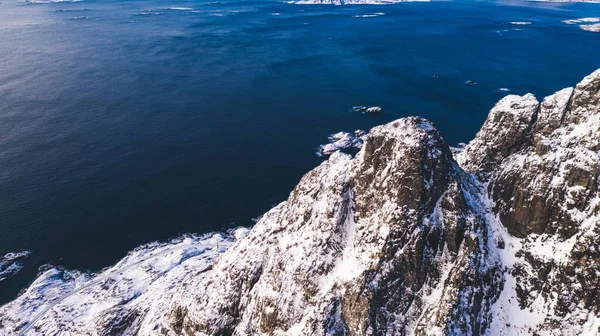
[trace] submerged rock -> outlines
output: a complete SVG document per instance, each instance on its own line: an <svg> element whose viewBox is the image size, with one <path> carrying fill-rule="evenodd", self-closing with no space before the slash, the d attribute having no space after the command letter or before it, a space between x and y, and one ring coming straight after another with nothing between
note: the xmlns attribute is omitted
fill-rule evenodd
<svg viewBox="0 0 600 336"><path fill-rule="evenodd" d="M353 106L351 109L351 111L356 112L361 112L365 113L368 108L367 106Z"/></svg>

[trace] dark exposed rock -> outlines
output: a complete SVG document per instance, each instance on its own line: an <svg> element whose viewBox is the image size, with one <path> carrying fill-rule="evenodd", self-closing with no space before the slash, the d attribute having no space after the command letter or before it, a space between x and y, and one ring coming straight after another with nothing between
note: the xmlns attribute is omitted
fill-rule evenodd
<svg viewBox="0 0 600 336"><path fill-rule="evenodd" d="M139 328L140 321L138 319L140 315L136 309L130 310L124 309L121 305L114 308L107 310L96 323L98 335L105 336L116 336L136 334Z"/></svg>
<svg viewBox="0 0 600 336"><path fill-rule="evenodd" d="M516 296L522 309L533 310L541 302L554 311L554 316L549 313L538 325L539 330L565 330L569 324L578 325L586 323L588 316L575 313L581 309L599 317L598 303L600 299L598 292L599 283L592 274L600 275L597 259L594 255L596 247L589 237L598 237L599 211L600 135L600 70L584 79L574 90L570 88L562 90L544 99L538 111L530 118L528 113L521 126L522 133L513 136L520 139L517 146L505 146L489 145L490 136L485 127L459 156L465 167L487 182L494 212L511 235L520 238L523 246L516 254L519 260L510 272L516 280ZM486 160L477 160L474 153L484 153L495 159L497 167L486 166ZM494 127L495 134L507 134L509 130L498 130L502 123ZM495 120L492 112L485 124Z"/></svg>
<svg viewBox="0 0 600 336"><path fill-rule="evenodd" d="M519 112L525 118L515 118L521 121L515 126L514 117L506 118L508 122L497 123L498 115L493 109L485 125L493 124L489 133L486 125L475 139L469 145L464 155L465 166L474 172L481 168L485 173L494 167L488 163L494 161L500 168L494 170L490 185L492 199L496 202L495 208L503 223L514 236L523 237L529 234L556 233L567 239L578 231L577 221L570 213L574 209L584 212L597 192L600 169L597 152L600 139L591 134L600 134L595 118L600 108L600 98L596 97L600 83L600 75L596 73L588 77L574 90L564 89L544 99L538 114L532 99L528 109ZM489 145L492 138L502 135L500 144ZM488 159L482 161L477 159L476 154L487 153ZM514 129L522 130L515 134Z"/></svg>
<svg viewBox="0 0 600 336"><path fill-rule="evenodd" d="M531 93L521 97L513 95L507 96L498 102L490 112L482 128L468 145L461 156L461 166L466 170L483 176L497 168L500 163L510 155L517 152L527 141L532 125L535 120L539 104L536 98Z"/></svg>

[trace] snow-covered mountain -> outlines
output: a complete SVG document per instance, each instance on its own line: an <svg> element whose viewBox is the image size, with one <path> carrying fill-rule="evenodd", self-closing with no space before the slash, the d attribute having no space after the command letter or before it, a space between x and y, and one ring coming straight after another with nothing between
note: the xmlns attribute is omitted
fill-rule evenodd
<svg viewBox="0 0 600 336"><path fill-rule="evenodd" d="M600 331L600 97L600 69L572 88L563 89L539 102L533 95L507 96L495 105L475 139L462 149L451 149L433 123L419 117L404 118L370 130L357 157L336 153L302 178L287 200L267 212L249 232L241 228L231 233L185 238L166 244L151 244L135 250L115 266L94 275L49 268L14 301L0 308L0 333L7 335L458 335L598 335Z"/></svg>

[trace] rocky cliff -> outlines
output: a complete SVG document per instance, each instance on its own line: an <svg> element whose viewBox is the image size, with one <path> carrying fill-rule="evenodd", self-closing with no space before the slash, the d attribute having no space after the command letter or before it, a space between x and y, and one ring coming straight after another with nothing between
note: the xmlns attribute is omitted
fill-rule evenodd
<svg viewBox="0 0 600 336"><path fill-rule="evenodd" d="M563 89L540 102L532 95L505 97L493 108L480 132L463 150L451 150L434 124L420 117L404 118L370 130L355 158L338 152L302 178L287 200L267 212L248 233L241 229L228 235L190 237L167 244L152 244L136 250L115 266L95 276L52 268L46 271L14 301L0 308L0 334L139 335L598 335L600 331L600 197L598 193L600 169L600 69L573 88Z"/></svg>

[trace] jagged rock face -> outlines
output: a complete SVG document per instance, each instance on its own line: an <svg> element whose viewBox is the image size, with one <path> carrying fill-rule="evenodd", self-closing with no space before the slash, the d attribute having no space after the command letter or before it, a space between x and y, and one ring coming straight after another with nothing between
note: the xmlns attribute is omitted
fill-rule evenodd
<svg viewBox="0 0 600 336"><path fill-rule="evenodd" d="M600 104L600 75L598 71L588 76L576 86L573 96L571 106L567 115L567 124L572 124L576 125L581 123L593 116L598 115L600 112L599 108Z"/></svg>
<svg viewBox="0 0 600 336"><path fill-rule="evenodd" d="M530 119L531 123L520 128L528 130L522 134L519 149L509 156L499 155L502 159L494 170L479 169L477 159L469 155L475 151L484 152L494 150L480 148L490 136L483 129L461 155L459 159L465 167L485 181L493 206L493 211L510 234L512 250L517 259L509 263L508 276L514 277L516 297L521 308L538 313L530 324L539 326L535 331L560 334L556 330L568 330L569 325L589 325L592 317L598 318L600 297L598 293L600 273L597 242L599 230L600 197L598 193L600 169L600 69L584 79L575 89L569 88L559 91L543 100L539 108ZM599 333L598 325L591 325L590 330ZM515 102L521 101L526 97L510 97ZM509 131L494 131L505 134Z"/></svg>
<svg viewBox="0 0 600 336"><path fill-rule="evenodd" d="M580 219L578 217L580 213L585 213L597 196L600 166L598 158L600 126L598 115L600 110L600 73L596 72L583 80L574 91L570 88L562 90L544 99L538 111L534 97L507 96L503 101L511 101L511 106L516 106L526 99L531 102L523 120L530 120L529 124L524 123L515 128L514 123L498 123L493 128L491 136L485 127L469 145L463 154L464 167L477 174L489 171L473 154L477 152L496 153L499 146L488 140L499 134L509 136L506 142L504 138L497 141L503 144L507 142L514 143L514 133L509 130L497 130L504 128L524 130L518 137L521 147L510 156L506 155L506 151L501 150L495 164L501 167L494 170L491 178L490 191L493 200L496 204L495 209L510 233L518 237L525 237L529 234L557 233L563 238L569 238L578 231ZM492 123L498 118L492 112L486 124L492 119Z"/></svg>
<svg viewBox="0 0 600 336"><path fill-rule="evenodd" d="M565 88L548 97L543 99L537 119L537 123L533 134L534 138L534 144L536 147L536 152L541 155L552 148L544 146L544 139L551 134L563 124L567 109L569 106L570 99L573 94L573 88Z"/></svg>
<svg viewBox="0 0 600 336"><path fill-rule="evenodd" d="M370 130L356 158L338 152L302 178L287 200L266 213L247 236L236 241L222 236L189 239L135 251L116 266L95 276L77 274L71 278L56 275L63 271L49 270L15 301L0 308L0 334L52 334L62 330L71 334L110 335L558 335L596 335L600 333L600 197L598 192L600 167L600 69L572 89L564 89L538 102L534 95L508 96L495 105L479 134L463 149L452 152L433 123L418 117L404 118ZM220 249L228 249L213 262Z"/></svg>
<svg viewBox="0 0 600 336"><path fill-rule="evenodd" d="M414 324L424 335L433 325L442 330L453 328L480 334L485 328L478 316L487 318L495 294L474 286L484 283L484 278L493 278L498 266L488 265L484 222L467 203L461 187L461 173L447 145L433 125L422 118L407 118L373 129L366 140L364 148L355 159L338 153L304 177L284 204L257 224L246 241L229 250L218 263L213 276L205 278L195 285L200 293L191 301L183 297L174 309L173 323L163 330L184 330L189 334L196 332L213 335L261 333L270 334L332 334L337 335L406 334ZM447 283L462 283L461 291L443 292L439 290ZM487 264L476 271L466 266L471 262ZM461 320L452 316L460 314L471 318ZM427 301L432 296L436 297L435 305ZM240 263L240 256L248 257L252 258Z"/></svg>
<svg viewBox="0 0 600 336"><path fill-rule="evenodd" d="M484 301L495 296L491 293L484 299L471 291L469 298L474 306L466 307L458 299L460 292L432 293L436 290L452 283L461 283L465 292L471 290L469 281L477 282L486 277L492 277L495 270L487 265L469 275L471 279L467 280L463 267L470 262L478 263L477 258L487 253L485 247L486 233L484 223L466 202L460 172L447 145L439 133L430 123L418 118L407 118L372 130L363 150L357 156L350 182L354 189L357 229L358 237L369 237L364 231L372 230L373 224L388 233L385 242L376 242L375 246L381 246L377 263L358 285L354 284L347 291L350 295L342 298L342 302L354 302L361 298L369 298L368 309L357 309L351 305L344 316L359 334L406 334L414 328L416 334L427 335L434 326L441 331L455 329L477 335L486 328L476 316L480 313L485 319L487 312ZM369 246L372 241L360 240L359 246ZM436 306L426 302L436 295ZM459 314L470 319L458 319Z"/></svg>
<svg viewBox="0 0 600 336"><path fill-rule="evenodd" d="M507 96L498 102L490 112L482 128L477 134L475 138L463 152L461 164L464 169L478 174L482 177L493 170L506 158L520 149L526 141L539 106L537 99L532 94L528 94L521 97L514 95Z"/></svg>

